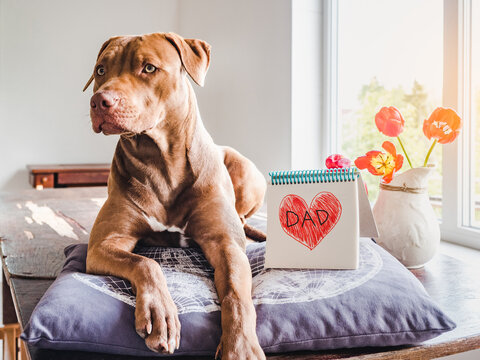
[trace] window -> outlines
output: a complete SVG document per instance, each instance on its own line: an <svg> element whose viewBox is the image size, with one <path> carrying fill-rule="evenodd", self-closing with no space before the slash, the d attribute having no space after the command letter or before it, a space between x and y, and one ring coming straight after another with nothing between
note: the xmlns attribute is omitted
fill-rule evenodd
<svg viewBox="0 0 480 360"><path fill-rule="evenodd" d="M479 0L444 0L444 12L449 15L444 17L444 31L445 37L443 102L446 106L450 106L459 110L464 122L463 130L458 141L444 148L444 156L443 167L448 170L444 173L443 193L442 191L444 208L449 210L449 217L444 217L441 227L442 235L444 239L480 249L480 227L477 219L478 205L478 181L479 154L478 141L475 136L478 132L478 92L480 87L478 63L479 59L479 45L474 42L480 40L478 10Z"/></svg>
<svg viewBox="0 0 480 360"><path fill-rule="evenodd" d="M470 184L468 185L471 193L468 197L470 200L469 209L469 225L480 229L480 1L476 0L471 3L471 19L476 21L471 21L471 44L472 48L471 67L472 90L471 97L471 121L467 130L470 134L470 146L467 148L470 153L470 165L471 171L469 179Z"/></svg>
<svg viewBox="0 0 480 360"><path fill-rule="evenodd" d="M408 0L400 1L370 0L366 1L342 0L338 3L338 124L337 137L338 151L353 159L375 149L381 150L381 144L386 140L392 141L400 153L401 149L396 139L388 139L377 131L373 119L381 106L395 106L400 110L406 121L406 128L401 137L414 167L422 165L430 144L422 133L423 120L442 102L443 50L443 3L437 0ZM438 165L430 178L429 189L435 209L441 218L442 165L442 148L437 146L431 160ZM370 199L374 201L378 193L379 178L366 173L364 177L368 185ZM406 161L402 170L408 169L409 165Z"/></svg>
<svg viewBox="0 0 480 360"><path fill-rule="evenodd" d="M406 129L401 136L414 166L422 166L429 144L422 131L423 120L438 106L452 107L457 110L464 121L464 128L460 137L455 143L444 146L437 146L430 162L435 163L437 168L429 183L429 191L432 203L441 221L442 238L480 248L480 0L402 0L339 0L338 6L332 7L333 0L326 1L334 11L325 11L323 21L336 27L331 29L331 45L324 54L324 71L333 71L330 100L331 110L325 118L330 119L330 133L323 133L323 140L330 143L330 153L340 152L353 159L372 149L380 149L382 143L387 138L378 133L374 124L374 116L381 106L392 105L400 109L406 121ZM374 201L378 192L378 178L366 174L365 179L369 187L370 199ZM400 147L396 139L387 139L393 141L400 152ZM402 171L410 166L405 162Z"/></svg>

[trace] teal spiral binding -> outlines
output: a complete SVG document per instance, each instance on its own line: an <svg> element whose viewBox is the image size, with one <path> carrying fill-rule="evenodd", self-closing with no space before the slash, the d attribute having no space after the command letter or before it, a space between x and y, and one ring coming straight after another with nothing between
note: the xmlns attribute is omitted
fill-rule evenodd
<svg viewBox="0 0 480 360"><path fill-rule="evenodd" d="M270 175L272 185L299 184L321 183L340 182L355 181L358 177L360 173L356 167L349 167L351 168L316 170L307 170L285 171L275 171L269 172L269 177Z"/></svg>

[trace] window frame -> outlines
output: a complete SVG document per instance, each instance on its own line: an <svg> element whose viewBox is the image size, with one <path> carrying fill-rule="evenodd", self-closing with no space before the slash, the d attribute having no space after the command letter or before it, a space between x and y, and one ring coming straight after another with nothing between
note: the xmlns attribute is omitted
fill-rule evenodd
<svg viewBox="0 0 480 360"><path fill-rule="evenodd" d="M440 224L442 240L474 248L480 249L480 230L471 226L470 171L472 166L468 148L471 141L470 101L471 81L470 73L471 31L471 8L472 0L444 0L444 39L443 102L442 106L456 109L464 121L464 127L458 139L453 144L442 145L443 155L442 210L443 218ZM324 80L323 89L323 119L321 127L322 158L326 158L330 154L338 152L339 147L338 134L338 47L337 35L338 31L338 10L335 0L325 0L323 4L322 19L323 41L322 76Z"/></svg>
<svg viewBox="0 0 480 360"><path fill-rule="evenodd" d="M443 145L443 166L444 170L442 192L443 214L448 215L443 217L440 227L443 240L474 248L480 249L480 229L471 226L471 176L470 172L472 168L470 153L472 131L471 110L471 16L472 0L444 0L444 70L443 93L443 106L456 109L464 121L463 128L458 140L451 144Z"/></svg>

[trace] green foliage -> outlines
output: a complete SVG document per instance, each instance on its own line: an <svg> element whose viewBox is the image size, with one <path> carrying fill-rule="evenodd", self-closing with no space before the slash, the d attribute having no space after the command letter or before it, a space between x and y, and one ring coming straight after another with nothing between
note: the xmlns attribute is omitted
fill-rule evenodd
<svg viewBox="0 0 480 360"><path fill-rule="evenodd" d="M369 83L363 86L358 96L360 106L354 110L344 110L342 117L342 148L345 156L353 160L371 150L378 150L385 151L380 147L384 141L388 140L395 144L398 153L403 153L396 138L389 138L379 132L375 125L375 114L384 106L394 106L399 109L405 121L405 131L400 135L414 167L421 167L431 142L425 137L422 130L423 122L439 104L432 104L427 93L421 84L415 81L410 91L406 92L401 86L387 89L374 77ZM435 175L430 179L429 192L431 196L441 196L441 146L437 146L432 154L429 162L436 164L437 168ZM378 193L378 184L381 178L364 171L363 176L368 186L370 200L375 200ZM406 159L400 172L409 169Z"/></svg>

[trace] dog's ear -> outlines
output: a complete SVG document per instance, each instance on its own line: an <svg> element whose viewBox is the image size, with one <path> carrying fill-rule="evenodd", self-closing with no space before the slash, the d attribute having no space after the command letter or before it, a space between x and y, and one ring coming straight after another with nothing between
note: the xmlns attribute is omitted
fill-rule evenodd
<svg viewBox="0 0 480 360"><path fill-rule="evenodd" d="M111 42L111 41L116 38L111 38L104 42L97 56L97 60L103 52ZM83 92L88 88L93 81L94 79L94 74L92 74L83 89Z"/></svg>
<svg viewBox="0 0 480 360"><path fill-rule="evenodd" d="M205 77L210 63L210 52L211 46L207 43L201 40L193 39L186 39L174 33L166 33L165 37L177 50L180 56L183 65L185 69L190 76L198 85L203 86Z"/></svg>

